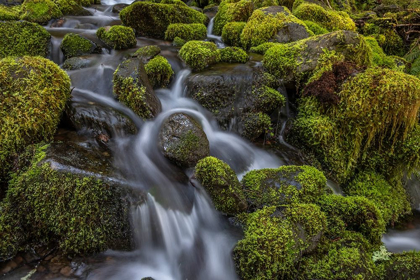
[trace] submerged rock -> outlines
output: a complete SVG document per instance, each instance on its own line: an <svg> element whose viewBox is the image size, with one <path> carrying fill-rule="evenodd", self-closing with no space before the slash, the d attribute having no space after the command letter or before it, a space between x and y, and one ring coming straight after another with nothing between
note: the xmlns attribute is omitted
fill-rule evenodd
<svg viewBox="0 0 420 280"><path fill-rule="evenodd" d="M78 70L84 68L90 67L92 63L92 62L90 59L78 57L71 57L73 58L66 59L63 64L62 68L66 70Z"/></svg>
<svg viewBox="0 0 420 280"><path fill-rule="evenodd" d="M182 113L178 113L170 116L162 125L159 135L159 146L165 157L181 167L192 167L196 165L199 160L209 155L209 142L200 124L191 117Z"/></svg>

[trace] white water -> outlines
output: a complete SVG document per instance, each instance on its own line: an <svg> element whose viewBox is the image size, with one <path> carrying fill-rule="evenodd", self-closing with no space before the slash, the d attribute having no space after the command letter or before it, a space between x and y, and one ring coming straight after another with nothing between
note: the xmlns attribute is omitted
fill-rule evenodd
<svg viewBox="0 0 420 280"><path fill-rule="evenodd" d="M207 38L210 40L214 41L218 47L219 48L224 48L225 46L225 45L222 40L222 37L220 36L213 35L214 17L210 19L210 21L207 28Z"/></svg>

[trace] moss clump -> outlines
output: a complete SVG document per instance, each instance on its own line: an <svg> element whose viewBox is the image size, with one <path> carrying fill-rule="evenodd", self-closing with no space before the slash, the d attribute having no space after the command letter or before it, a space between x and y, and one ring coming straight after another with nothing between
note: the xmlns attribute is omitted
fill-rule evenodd
<svg viewBox="0 0 420 280"><path fill-rule="evenodd" d="M48 55L51 36L45 29L35 23L11 21L4 22L0 22L0 37L2 38L0 41L0 59L9 56L23 56L27 55L36 56L41 56L45 57Z"/></svg>
<svg viewBox="0 0 420 280"><path fill-rule="evenodd" d="M57 5L63 14L64 15L89 15L90 13L84 9L83 8L80 2L81 1L69 0L53 0Z"/></svg>
<svg viewBox="0 0 420 280"><path fill-rule="evenodd" d="M212 157L206 157L198 162L195 169L195 173L198 180L205 188L208 192L216 208L217 209L229 215L235 215L247 210L247 203L243 191L234 171L230 168L231 167L219 159Z"/></svg>
<svg viewBox="0 0 420 280"><path fill-rule="evenodd" d="M244 127L242 132L241 133L242 136L250 140L251 141L253 141L262 135L270 132L272 128L270 127L272 126L270 117L266 114L261 112L257 113L248 113L246 114L242 117L243 121L243 125Z"/></svg>
<svg viewBox="0 0 420 280"><path fill-rule="evenodd" d="M150 82L152 86L152 87L156 88L161 87L167 87L169 84L171 79L174 74L174 72L172 68L167 59L159 55L152 59L145 65L145 69Z"/></svg>
<svg viewBox="0 0 420 280"><path fill-rule="evenodd" d="M406 193L401 183L397 183L391 184L386 181L384 177L373 172L364 172L357 175L354 180L345 187L345 192L349 195L366 197L376 204L380 210L383 218L386 223L393 223L398 221L398 219L406 214L410 213L410 204Z"/></svg>
<svg viewBox="0 0 420 280"><path fill-rule="evenodd" d="M49 21L54 18L59 18L63 15L60 9L53 1L49 0L25 0L22 5L21 10L22 14L20 18L23 20L34 22L41 24L45 24Z"/></svg>
<svg viewBox="0 0 420 280"><path fill-rule="evenodd" d="M389 260L380 265L384 266L383 274L384 272L383 279L401 279L414 280L420 278L420 252L416 251L410 251L412 252L407 252L396 254L392 254Z"/></svg>
<svg viewBox="0 0 420 280"><path fill-rule="evenodd" d="M125 199L121 198L122 191L109 184L92 177L84 177L55 170L48 163L41 161L45 158L47 145L38 149L28 170L11 180L6 198L0 204L2 211L0 215L0 228L2 235L0 242L0 259L15 255L17 251L25 250L34 246L46 245L51 242L58 243L59 247L65 254L78 255L84 255L102 251L110 247L114 247L121 242L120 240L129 238L128 208Z"/></svg>
<svg viewBox="0 0 420 280"><path fill-rule="evenodd" d="M194 70L197 71L203 70L213 64L217 63L220 59L220 54L217 50L217 46L212 42L194 41L189 41L183 46L179 52L180 57Z"/></svg>
<svg viewBox="0 0 420 280"><path fill-rule="evenodd" d="M205 25L200 23L186 24L180 23L176 23L178 24L170 24L167 29L165 33L165 40L173 41L175 37L178 37L186 41L197 40L202 40L206 38L207 34L207 30Z"/></svg>
<svg viewBox="0 0 420 280"><path fill-rule="evenodd" d="M266 43L264 43L256 47L252 47L250 48L250 52L256 53L264 55L268 49L269 49L275 46L280 45L280 43L268 42Z"/></svg>
<svg viewBox="0 0 420 280"><path fill-rule="evenodd" d="M386 55L383 50L379 45L377 41L374 37L365 37L365 39L372 51L373 57L373 65L378 66L383 66L392 69L397 69L397 66L395 61L393 58Z"/></svg>
<svg viewBox="0 0 420 280"><path fill-rule="evenodd" d="M101 40L107 45L116 50L125 49L135 47L137 43L134 31L132 28L123 26L116 25L111 27L102 27L97 30L96 34L100 40Z"/></svg>
<svg viewBox="0 0 420 280"><path fill-rule="evenodd" d="M224 26L222 30L222 38L224 43L231 46L240 47L242 46L240 38L240 36L246 24L245 22L230 22L225 25Z"/></svg>
<svg viewBox="0 0 420 280"><path fill-rule="evenodd" d="M310 3L305 2L298 6L293 8L293 14L298 18L302 20L309 20L314 22L318 24L322 27L330 31L341 30L345 30L356 31L356 27L354 22L346 12L329 10L325 9L321 6L316 4Z"/></svg>
<svg viewBox="0 0 420 280"><path fill-rule="evenodd" d="M380 22L375 21L372 23L366 23L362 29L361 28L361 33L365 35L365 36L369 36L374 37L377 41L379 45L387 55L405 56L406 50L406 45L401 37L394 28L394 23L389 25L388 23L384 24ZM382 19L385 21L387 19Z"/></svg>
<svg viewBox="0 0 420 280"><path fill-rule="evenodd" d="M93 42L77 34L71 33L67 33L69 34L66 34L60 46L60 48L66 58L70 58L72 57L85 55L96 51L97 47Z"/></svg>
<svg viewBox="0 0 420 280"><path fill-rule="evenodd" d="M267 8L262 8L254 11L245 26L241 35L241 40L242 46L246 49L274 40L283 43L300 40L308 37L313 34L302 21L293 16L287 8L283 7L269 7Z"/></svg>
<svg viewBox="0 0 420 280"><path fill-rule="evenodd" d="M28 144L51 140L55 132L65 105L67 100L70 96L70 80L66 73L55 64L49 60L39 57L31 57L26 56L19 58L8 57L0 60L0 100L0 164L2 167L0 173L0 180L6 175L10 167L10 157L16 153L21 152Z"/></svg>
<svg viewBox="0 0 420 280"><path fill-rule="evenodd" d="M236 47L225 47L227 48L219 49L218 51L220 55L220 62L235 63L246 63L249 59L249 57L245 51L240 48Z"/></svg>
<svg viewBox="0 0 420 280"><path fill-rule="evenodd" d="M319 24L309 20L305 20L302 22L304 22L308 29L312 31L315 35L320 35L329 33L329 31L325 28L319 25Z"/></svg>
<svg viewBox="0 0 420 280"><path fill-rule="evenodd" d="M135 57L143 58L141 59L145 62L146 62L160 54L161 50L159 46L155 45L149 45L140 48L132 55Z"/></svg>
<svg viewBox="0 0 420 280"><path fill-rule="evenodd" d="M185 45L186 41L181 38L177 37L175 37L173 41L173 46L179 47L183 47L181 46Z"/></svg>
<svg viewBox="0 0 420 280"><path fill-rule="evenodd" d="M195 10L190 8L181 1L175 0L173 1L168 1L164 3L137 2L123 9L120 13L120 17L124 25L129 26L136 30L137 35L153 37L154 38L164 38L165 32L170 24L179 23L196 23L205 24L208 19L205 15Z"/></svg>
<svg viewBox="0 0 420 280"><path fill-rule="evenodd" d="M252 1L248 0L242 0L236 3L235 0L226 0L220 3L217 14L214 19L214 23L213 32L216 35L221 35L223 28L227 23L232 22L246 22L251 15L254 9L254 5Z"/></svg>
<svg viewBox="0 0 420 280"><path fill-rule="evenodd" d="M20 7L12 7L1 5L0 6L0 20L17 20L19 19Z"/></svg>
<svg viewBox="0 0 420 280"><path fill-rule="evenodd" d="M277 169L268 169L254 170L249 172L243 177L242 182L247 199L252 206L256 208L261 208L264 206L280 206L285 204L298 203L313 203L327 191L326 179L322 172L311 166L283 166Z"/></svg>

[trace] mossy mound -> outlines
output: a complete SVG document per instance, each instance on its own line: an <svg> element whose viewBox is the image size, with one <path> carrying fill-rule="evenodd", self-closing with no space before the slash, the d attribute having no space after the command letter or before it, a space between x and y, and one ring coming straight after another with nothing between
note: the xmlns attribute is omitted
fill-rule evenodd
<svg viewBox="0 0 420 280"><path fill-rule="evenodd" d="M384 266L383 275L384 279L396 279L401 280L406 279L411 280L420 279L420 252L416 251L410 251L412 252L407 252L396 254L392 254L389 260L384 262L383 265Z"/></svg>
<svg viewBox="0 0 420 280"><path fill-rule="evenodd" d="M174 73L171 66L166 58L162 56L158 55L150 60L145 66L145 70L151 84L154 88L164 87L168 86Z"/></svg>
<svg viewBox="0 0 420 280"><path fill-rule="evenodd" d="M246 22L251 15L254 9L254 5L252 1L248 0L242 0L237 2L234 0L226 0L221 2L217 13L214 19L214 23L213 32L216 35L221 35L223 28L227 23L232 22Z"/></svg>
<svg viewBox="0 0 420 280"><path fill-rule="evenodd" d="M266 52L266 51L275 46L280 45L280 43L268 42L266 43L264 43L255 47L251 47L249 51L253 53L262 54L263 56Z"/></svg>
<svg viewBox="0 0 420 280"><path fill-rule="evenodd" d="M240 135L251 141L255 140L262 135L265 135L271 132L272 128L271 118L267 114L260 112L256 113L248 113L243 115L241 119L242 119L242 126L239 130Z"/></svg>
<svg viewBox="0 0 420 280"><path fill-rule="evenodd" d="M47 24L50 20L55 18L59 18L63 15L59 7L53 1L49 0L25 0L22 5L21 10L21 19L41 24Z"/></svg>
<svg viewBox="0 0 420 280"><path fill-rule="evenodd" d="M178 37L186 41L197 40L203 40L206 38L207 34L207 29L205 25L200 23L186 24L180 23L176 23L178 24L170 24L166 30L165 35L165 40L173 41L176 37Z"/></svg>
<svg viewBox="0 0 420 280"><path fill-rule="evenodd" d="M242 46L246 49L248 49L270 41L274 41L282 43L287 43L304 39L314 34L308 30L305 24L294 16L291 13L286 7L272 6L255 10L252 14L242 32L241 39Z"/></svg>
<svg viewBox="0 0 420 280"><path fill-rule="evenodd" d="M326 9L319 5L305 2L297 6L294 4L293 13L298 19L304 20L309 20L314 22L318 24L322 27L330 31L345 30L356 31L356 25L347 13L342 11L338 11L330 10Z"/></svg>
<svg viewBox="0 0 420 280"><path fill-rule="evenodd" d="M110 27L102 27L97 30L96 34L100 40L110 47L117 50L131 48L135 47L137 43L134 31L132 28L118 25Z"/></svg>
<svg viewBox="0 0 420 280"><path fill-rule="evenodd" d="M0 60L0 100L0 165L2 166L0 178L4 176L9 169L9 160L12 155L23 150L28 144L51 140L55 132L65 105L67 100L70 96L70 80L66 73L55 64L49 60L39 57L33 57L26 56L19 58L8 57Z"/></svg>
<svg viewBox="0 0 420 280"><path fill-rule="evenodd" d="M410 204L406 193L401 183L397 183L391 184L386 181L384 177L373 172L364 172L357 175L354 180L345 187L346 194L354 196L362 196L366 197L376 204L381 212L383 218L386 223L394 224L401 217L411 212Z"/></svg>
<svg viewBox="0 0 420 280"><path fill-rule="evenodd" d="M43 28L37 24L23 21L7 21L3 22L0 22L0 39L0 59L9 56L23 56L27 55L34 56L40 56L47 57L51 40L51 35Z"/></svg>
<svg viewBox="0 0 420 280"><path fill-rule="evenodd" d="M0 4L0 19L1 21L6 20L19 20L19 17L20 7L13 7L5 6Z"/></svg>
<svg viewBox="0 0 420 280"><path fill-rule="evenodd" d="M175 37L173 41L173 46L178 47L183 47L181 46L185 45L186 41L184 39L177 37Z"/></svg>
<svg viewBox="0 0 420 280"><path fill-rule="evenodd" d="M309 20L305 20L302 22L304 22L308 29L314 33L314 35L321 35L329 33L329 31L325 28L319 25L319 24Z"/></svg>
<svg viewBox="0 0 420 280"><path fill-rule="evenodd" d="M69 58L88 54L99 51L97 45L91 41L77 34L71 33L67 33L69 34L66 34L61 43L60 48L64 54L65 58Z"/></svg>
<svg viewBox="0 0 420 280"><path fill-rule="evenodd" d="M153 37L154 38L164 38L165 32L170 24L179 23L198 23L205 24L208 19L205 15L189 7L181 1L175 0L162 3L140 2L136 2L125 8L120 12L120 17L124 25L129 26L136 30L137 35Z"/></svg>
<svg viewBox="0 0 420 280"><path fill-rule="evenodd" d="M220 59L220 54L217 49L217 47L214 43L210 42L196 41L189 41L184 45L179 52L180 57L194 70L197 71L203 70L213 64L217 63Z"/></svg>
<svg viewBox="0 0 420 280"><path fill-rule="evenodd" d="M365 39L372 51L373 59L373 65L376 66L381 66L396 70L398 67L394 59L393 58L386 55L383 50L379 45L376 39L373 37L367 36L369 37L365 37Z"/></svg>
<svg viewBox="0 0 420 280"><path fill-rule="evenodd" d="M230 46L241 47L242 45L240 37L243 30L246 24L246 22L229 22L223 27L222 32L222 38L223 42Z"/></svg>
<svg viewBox="0 0 420 280"><path fill-rule="evenodd" d="M220 211L229 215L235 215L245 211L247 208L247 203L241 186L233 170L225 162L213 157L206 157L198 162L195 168L195 174L197 179L208 192L216 208Z"/></svg>
<svg viewBox="0 0 420 280"><path fill-rule="evenodd" d="M326 179L322 172L311 166L282 166L276 169L267 169L253 170L249 172L243 177L242 182L245 194L249 204L256 208L261 208L264 206L279 206L294 203L313 203L327 191Z"/></svg>
<svg viewBox="0 0 420 280"><path fill-rule="evenodd" d="M249 59L249 57L245 51L240 48L236 47L227 47L225 48L217 50L220 54L220 62L235 63L246 63Z"/></svg>
<svg viewBox="0 0 420 280"><path fill-rule="evenodd" d="M141 58L144 63L146 63L152 59L153 58L160 54L161 50L159 46L155 45L147 45L149 46L145 46L138 49L132 56L136 57Z"/></svg>

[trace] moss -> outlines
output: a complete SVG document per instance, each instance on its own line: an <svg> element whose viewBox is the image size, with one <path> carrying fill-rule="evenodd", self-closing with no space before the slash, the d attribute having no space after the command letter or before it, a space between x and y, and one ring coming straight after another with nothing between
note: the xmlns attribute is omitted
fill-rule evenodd
<svg viewBox="0 0 420 280"><path fill-rule="evenodd" d="M236 47L225 47L227 48L219 49L218 51L220 55L220 60L221 62L234 63L246 63L249 59L249 57L245 51L240 48Z"/></svg>
<svg viewBox="0 0 420 280"><path fill-rule="evenodd" d="M41 24L45 24L49 21L54 18L60 18L62 15L62 13L58 6L51 0L25 0L22 5L21 15L21 19Z"/></svg>
<svg viewBox="0 0 420 280"><path fill-rule="evenodd" d="M129 26L136 30L137 35L153 37L154 38L164 38L165 32L170 24L177 23L196 23L205 24L208 19L205 15L189 7L181 1L173 0L175 1L168 1L164 3L137 2L123 9L120 14L120 17L124 25Z"/></svg>
<svg viewBox="0 0 420 280"><path fill-rule="evenodd" d="M189 41L183 46L179 52L180 57L190 66L193 70L198 71L202 70L219 61L220 59L220 54L217 50L217 46L212 42L194 41Z"/></svg>
<svg viewBox="0 0 420 280"><path fill-rule="evenodd" d="M281 93L274 89L270 87L266 86L259 87L255 87L252 92L253 96L255 100L253 108L256 111L264 112L266 113L270 113L286 104L286 99ZM270 78L272 77L267 77Z"/></svg>
<svg viewBox="0 0 420 280"><path fill-rule="evenodd" d="M261 54L263 55L264 54L268 51L267 50L275 46L280 45L280 43L268 42L255 47L252 47L250 48L250 52Z"/></svg>
<svg viewBox="0 0 420 280"><path fill-rule="evenodd" d="M283 7L275 9L274 14L269 10L274 8L271 7L267 8L262 8L254 11L248 21L241 35L241 40L242 46L246 49L257 46L263 43L269 42L271 40L276 40L279 31L283 29L289 32L289 40L280 43L286 43L288 42L306 38L313 34L302 21L293 16L287 8ZM302 30L301 30L296 38L292 38L291 33L288 29L289 24L300 25Z"/></svg>
<svg viewBox="0 0 420 280"><path fill-rule="evenodd" d="M246 24L245 22L230 22L225 25L224 26L222 30L222 38L224 43L231 46L237 47L241 47L241 43L240 36Z"/></svg>
<svg viewBox="0 0 420 280"><path fill-rule="evenodd" d="M99 39L103 41L107 45L117 50L122 49L126 49L130 48L135 47L137 43L134 31L132 28L123 26L116 25L111 27L102 27L98 29L96 33Z"/></svg>
<svg viewBox="0 0 420 280"><path fill-rule="evenodd" d="M203 24L198 23L188 24L179 23L175 24L170 24L166 30L165 35L165 40L173 41L175 37L178 37L186 41L197 40L202 40L206 38L207 34L207 29L205 25Z"/></svg>
<svg viewBox="0 0 420 280"><path fill-rule="evenodd" d="M397 66L393 58L387 56L379 45L377 41L374 37L365 37L365 39L369 46L372 50L373 58L373 65L378 66L383 66L392 69L397 69Z"/></svg>
<svg viewBox="0 0 420 280"><path fill-rule="evenodd" d="M69 34L66 34L60 46L60 48L64 54L66 58L68 58L89 54L95 51L96 49L96 45L91 41L77 34L71 33L67 33Z"/></svg>
<svg viewBox="0 0 420 280"><path fill-rule="evenodd" d="M243 118L242 116L244 129L241 133L242 136L251 141L253 141L259 137L263 134L266 134L270 132L272 128L271 119L267 114L260 112L258 113L248 113L243 116Z"/></svg>
<svg viewBox="0 0 420 280"><path fill-rule="evenodd" d="M145 59L147 61L148 61L153 58L160 54L161 50L159 46L155 45L149 45L139 48L133 55L133 56Z"/></svg>
<svg viewBox="0 0 420 280"><path fill-rule="evenodd" d="M16 7L10 7L8 6L0 5L0 20L19 20L20 6Z"/></svg>
<svg viewBox="0 0 420 280"><path fill-rule="evenodd" d="M181 46L185 45L186 41L178 37L175 37L173 41L173 46L179 47L183 47Z"/></svg>
<svg viewBox="0 0 420 280"><path fill-rule="evenodd" d="M253 12L254 6L253 2L249 0L242 0L236 3L235 0L226 0L220 3L217 14L214 19L214 23L213 32L216 35L221 35L223 28L227 23L232 22L246 22Z"/></svg>
<svg viewBox="0 0 420 280"><path fill-rule="evenodd" d="M23 56L27 55L36 56L40 56L47 57L49 50L51 36L44 28L34 23L24 22L8 21L6 22L0 22L0 37L2 38L0 41L0 59L9 56Z"/></svg>
<svg viewBox="0 0 420 280"><path fill-rule="evenodd" d="M410 205L407 195L401 183L397 183L391 184L387 182L383 176L372 172L364 172L357 175L354 180L345 187L345 192L349 195L366 197L376 204L382 215L385 222L393 224L398 221L399 218L411 212Z"/></svg>
<svg viewBox="0 0 420 280"><path fill-rule="evenodd" d="M316 23L322 27L330 31L341 30L345 30L356 31L356 27L355 24L346 12L329 10L325 9L321 6L316 4L306 2L298 6L293 9L293 14L298 18L302 20L308 20L312 21Z"/></svg>
<svg viewBox="0 0 420 280"><path fill-rule="evenodd" d="M156 88L161 87L166 87L168 86L171 79L174 74L174 72L172 68L167 59L159 55L152 59L145 65L145 69L150 82L152 86L152 87Z"/></svg>
<svg viewBox="0 0 420 280"><path fill-rule="evenodd" d="M326 34L329 32L327 29L312 21L308 20L304 20L303 22L304 22L308 29L312 31L315 35L319 35Z"/></svg>
<svg viewBox="0 0 420 280"><path fill-rule="evenodd" d="M298 203L313 203L326 192L326 179L323 173L312 167L308 166L283 166L276 169L268 169L254 170L249 172L243 177L242 182L245 194L250 204L256 208L260 208L264 206L271 206L275 205L280 206L285 204Z"/></svg>
<svg viewBox="0 0 420 280"><path fill-rule="evenodd" d="M384 279L412 280L419 279L420 275L420 252L416 251L410 251L412 252L407 252L396 254L392 254L390 260L384 262Z"/></svg>
<svg viewBox="0 0 420 280"><path fill-rule="evenodd" d="M1 203L2 212L0 216L0 228L3 235L0 244L0 258L14 255L18 250L22 250L56 241L65 254L78 255L84 255L98 252L110 247L115 247L115 243L120 243L120 238L127 238L125 231L129 230L128 217L128 207L124 207L124 201L119 194L122 190L117 190L111 185L92 177L82 177L68 173L60 172L51 168L49 163L42 162L47 146L42 146L36 153L29 169L11 180L6 198Z"/></svg>
<svg viewBox="0 0 420 280"><path fill-rule="evenodd" d="M208 192L215 206L218 210L230 215L235 215L246 210L247 205L243 191L239 182L233 170L225 162L213 157L206 157L198 162L195 169L195 174L198 180L205 188Z"/></svg>
<svg viewBox="0 0 420 280"><path fill-rule="evenodd" d="M9 57L0 60L0 92L3 92L0 96L0 164L2 167L2 175L7 172L10 166L8 160L14 154L23 150L28 144L51 140L55 132L65 105L67 100L70 96L70 80L66 73L55 64L49 60L39 57L31 57L25 56L20 58L15 58Z"/></svg>
<svg viewBox="0 0 420 280"><path fill-rule="evenodd" d="M84 10L82 6L78 1L70 0L53 0L59 8L61 11L63 15L83 15L90 14L85 10Z"/></svg>

